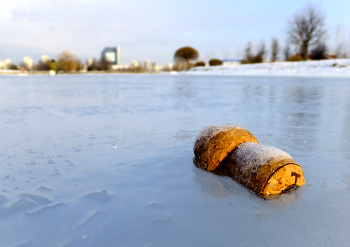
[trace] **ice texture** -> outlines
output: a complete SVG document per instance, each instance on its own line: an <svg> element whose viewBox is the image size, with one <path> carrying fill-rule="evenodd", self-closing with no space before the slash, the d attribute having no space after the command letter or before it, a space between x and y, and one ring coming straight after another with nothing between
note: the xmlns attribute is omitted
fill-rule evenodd
<svg viewBox="0 0 350 247"><path fill-rule="evenodd" d="M350 241L349 227L350 217L350 84L348 79L334 78L219 76L117 74L102 75L59 75L55 77L29 75L25 77L13 76L0 76L0 126L1 132L0 153L1 192L0 199L0 247L18 246L25 247L52 246L78 247L101 246L199 246L203 247L222 246L335 246L348 246ZM239 124L259 136L259 141L288 151L303 168L307 184L296 191L265 201L258 197L229 177L216 175L194 167L192 161L194 140L205 125L227 122Z"/></svg>
<svg viewBox="0 0 350 247"><path fill-rule="evenodd" d="M194 150L195 150L200 147L203 146L210 141L211 137L212 138L219 133L223 131L225 132L230 130L233 129L242 129L242 127L235 125L227 123L228 124L221 124L206 126L199 134L197 138L197 140L194 146Z"/></svg>
<svg viewBox="0 0 350 247"><path fill-rule="evenodd" d="M256 143L250 142L245 142L247 143L240 144L236 150L234 151L232 155L243 173L250 171L254 173L258 170L260 166L265 164L273 160L292 159L292 157L287 153L275 147Z"/></svg>

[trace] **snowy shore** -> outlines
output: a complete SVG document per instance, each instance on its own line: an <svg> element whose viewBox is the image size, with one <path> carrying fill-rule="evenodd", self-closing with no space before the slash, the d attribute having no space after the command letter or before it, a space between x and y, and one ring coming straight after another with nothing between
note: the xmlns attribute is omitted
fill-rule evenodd
<svg viewBox="0 0 350 247"><path fill-rule="evenodd" d="M218 75L257 75L261 76L265 75L272 76L317 76L333 76L350 77L350 59L331 59L329 60L314 61L296 62L278 62L270 63L250 64L231 66L221 66L199 67L192 68L192 69L183 73L189 74L202 75L211 75L209 74Z"/></svg>
<svg viewBox="0 0 350 247"><path fill-rule="evenodd" d="M295 76L318 77L328 76L345 77L350 77L350 59L330 59L328 60L297 62L277 62L271 63L271 62L255 64L232 65L220 66L194 67L188 71L176 72L163 72L159 74L182 74L205 75L235 75L258 76ZM24 72L17 70L0 70L0 75L47 75L48 71L38 71ZM92 72L82 72L66 73L69 74L113 74L121 74L116 72L94 71ZM130 73L122 73L126 75Z"/></svg>

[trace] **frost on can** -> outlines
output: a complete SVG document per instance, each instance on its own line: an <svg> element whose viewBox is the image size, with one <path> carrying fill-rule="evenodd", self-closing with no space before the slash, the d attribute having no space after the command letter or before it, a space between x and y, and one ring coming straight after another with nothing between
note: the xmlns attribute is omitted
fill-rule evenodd
<svg viewBox="0 0 350 247"><path fill-rule="evenodd" d="M296 163L289 154L277 148L260 144L248 142L241 145L233 151L231 156L227 165L230 170L230 175L236 180L258 194L265 195L273 195L280 194L288 189L303 185L305 181L302 169L299 164Z"/></svg>
<svg viewBox="0 0 350 247"><path fill-rule="evenodd" d="M195 156L193 161L196 166L200 168L217 174L229 176L256 193L263 196L274 195L280 194L289 189L304 185L305 181L302 169L292 158L289 154L275 147L259 144L256 138L247 130L239 126L228 124L216 125L206 127L199 135L194 146L194 152Z"/></svg>
<svg viewBox="0 0 350 247"><path fill-rule="evenodd" d="M206 127L199 135L195 143L194 148L194 152L195 156L193 161L196 166L205 170L215 172L221 170L222 165L225 158L227 158L229 154L241 144L247 142L251 142L258 143L257 139L247 130L239 126L234 125L230 124L224 124L220 125L214 125Z"/></svg>

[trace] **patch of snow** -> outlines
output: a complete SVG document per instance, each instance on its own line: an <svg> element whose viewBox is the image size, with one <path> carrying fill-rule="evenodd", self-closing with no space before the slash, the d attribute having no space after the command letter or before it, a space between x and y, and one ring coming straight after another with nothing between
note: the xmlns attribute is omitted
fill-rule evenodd
<svg viewBox="0 0 350 247"><path fill-rule="evenodd" d="M287 153L275 147L251 142L247 142L240 145L239 146L232 155L234 156L237 163L240 166L240 170L244 173L249 171L256 172L260 166L265 164L274 159L292 159L292 157Z"/></svg>
<svg viewBox="0 0 350 247"><path fill-rule="evenodd" d="M217 75L261 75L294 76L346 76L350 76L350 59L331 59L327 60L314 61L292 62L276 62L253 64L247 64L232 66L228 65L224 66L196 67L188 71L182 72L180 73L203 75L210 75L208 74Z"/></svg>
<svg viewBox="0 0 350 247"><path fill-rule="evenodd" d="M225 132L230 130L233 129L242 129L242 127L236 125L230 124L217 124L219 125L214 125L206 126L199 134L196 142L194 148L194 150L201 146L202 146L209 142L211 138L212 138L219 133L223 131Z"/></svg>

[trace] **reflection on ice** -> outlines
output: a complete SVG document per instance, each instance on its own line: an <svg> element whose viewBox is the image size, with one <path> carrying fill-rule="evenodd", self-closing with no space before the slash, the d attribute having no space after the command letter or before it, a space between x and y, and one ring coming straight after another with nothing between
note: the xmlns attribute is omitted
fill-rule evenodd
<svg viewBox="0 0 350 247"><path fill-rule="evenodd" d="M219 199L222 198L233 197L236 189L237 185L233 184L235 183L231 178L227 177L220 176L210 173L209 173L198 168L195 167L193 168L194 172L194 180L199 187L202 192L207 195L211 197Z"/></svg>

